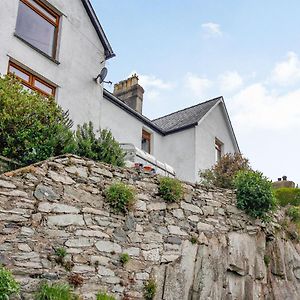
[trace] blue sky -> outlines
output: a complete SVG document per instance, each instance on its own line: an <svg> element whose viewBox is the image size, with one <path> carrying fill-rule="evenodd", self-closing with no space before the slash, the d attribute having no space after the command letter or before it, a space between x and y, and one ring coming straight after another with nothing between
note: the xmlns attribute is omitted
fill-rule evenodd
<svg viewBox="0 0 300 300"><path fill-rule="evenodd" d="M300 85L300 0L281 1L283 0L213 0L207 1L197 0L154 0L150 1L140 0L107 1L92 0L95 10L117 56L106 63L109 70L108 79L116 83L134 72L138 73L145 91L144 100L144 114L150 118L154 118L223 94L242 151L250 160L254 168L262 171L272 179L285 175L300 184Z"/></svg>

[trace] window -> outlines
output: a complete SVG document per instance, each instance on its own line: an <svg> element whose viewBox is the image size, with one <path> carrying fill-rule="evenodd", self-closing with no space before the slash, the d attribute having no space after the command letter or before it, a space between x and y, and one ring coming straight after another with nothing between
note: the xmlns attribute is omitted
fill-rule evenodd
<svg viewBox="0 0 300 300"><path fill-rule="evenodd" d="M20 0L16 28L16 35L39 50L55 59L56 55L57 41L60 16L44 4L39 0Z"/></svg>
<svg viewBox="0 0 300 300"><path fill-rule="evenodd" d="M37 91L44 95L49 96L55 96L55 92L56 90L55 86L45 82L45 81L40 78L36 76L12 62L9 62L9 64L8 73L11 74L15 75L21 82L24 87L31 90Z"/></svg>
<svg viewBox="0 0 300 300"><path fill-rule="evenodd" d="M219 162L221 159L222 155L222 151L223 143L221 142L217 139L215 139L215 156L216 162Z"/></svg>
<svg viewBox="0 0 300 300"><path fill-rule="evenodd" d="M148 153L152 152L151 151L151 134L148 132L144 130L142 130L142 150Z"/></svg>

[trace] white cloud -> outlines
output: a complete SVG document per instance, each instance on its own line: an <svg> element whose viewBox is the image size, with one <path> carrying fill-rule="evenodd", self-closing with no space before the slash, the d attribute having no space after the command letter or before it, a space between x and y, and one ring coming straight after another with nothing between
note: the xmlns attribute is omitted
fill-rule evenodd
<svg viewBox="0 0 300 300"><path fill-rule="evenodd" d="M221 75L219 79L221 92L222 91L228 92L232 92L236 90L241 87L243 83L243 79L242 78L237 71L228 71Z"/></svg>
<svg viewBox="0 0 300 300"><path fill-rule="evenodd" d="M208 79L204 77L201 77L192 73L187 73L185 79L185 87L191 91L196 97L203 97L205 96L207 91L212 87L213 83Z"/></svg>
<svg viewBox="0 0 300 300"><path fill-rule="evenodd" d="M288 52L287 55L286 60L282 61L277 64L276 65L272 72L271 77L272 81L273 81L278 84L281 85L285 86L293 84L299 81L300 81L300 61L297 54L293 52Z"/></svg>
<svg viewBox="0 0 300 300"><path fill-rule="evenodd" d="M143 87L145 91L144 97L146 100L153 101L151 102L160 100L164 91L168 91L174 87L174 83L168 82L156 77L155 75L139 74L135 71L132 71L129 75L128 77L132 76L133 74L137 74L139 79L139 84Z"/></svg>
<svg viewBox="0 0 300 300"><path fill-rule="evenodd" d="M243 131L260 130L258 131L269 130L274 131L279 130L296 129L300 130L299 122L300 114L300 107L299 103L300 95L300 89L288 92L283 95L275 91L268 90L262 83L255 83L245 88L233 97L230 101L230 107L232 111L232 118L238 129L238 131Z"/></svg>
<svg viewBox="0 0 300 300"><path fill-rule="evenodd" d="M211 22L207 22L209 23L203 23L201 26L205 33L207 37L215 37L222 36L223 33L222 32L219 24Z"/></svg>
<svg viewBox="0 0 300 300"><path fill-rule="evenodd" d="M145 75L139 74L141 75L138 75L140 84L144 89L153 88L167 90L171 89L173 85L172 83L165 81L162 80L153 75Z"/></svg>

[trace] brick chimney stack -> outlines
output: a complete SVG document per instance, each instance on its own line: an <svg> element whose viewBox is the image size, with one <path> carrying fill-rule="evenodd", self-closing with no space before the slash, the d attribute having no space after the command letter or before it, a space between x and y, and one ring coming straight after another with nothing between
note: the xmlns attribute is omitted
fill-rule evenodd
<svg viewBox="0 0 300 300"><path fill-rule="evenodd" d="M129 78L118 83L114 85L114 92L113 94L125 103L130 107L142 115L143 99L144 90L138 83L138 76L135 74Z"/></svg>

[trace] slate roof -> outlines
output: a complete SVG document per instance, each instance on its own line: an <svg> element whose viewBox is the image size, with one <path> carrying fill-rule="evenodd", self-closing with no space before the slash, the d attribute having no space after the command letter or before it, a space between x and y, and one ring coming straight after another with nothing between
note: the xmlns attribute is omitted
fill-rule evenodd
<svg viewBox="0 0 300 300"><path fill-rule="evenodd" d="M162 129L166 134L184 129L197 125L197 124L208 112L216 103L222 100L222 96L208 101L198 104L176 112L170 114L153 120L152 121L155 125Z"/></svg>
<svg viewBox="0 0 300 300"><path fill-rule="evenodd" d="M91 21L95 29L100 40L104 47L105 52L105 56L106 60L115 56L115 55L111 46L105 34L103 29L95 12L89 0L82 0L83 6L84 6Z"/></svg>

